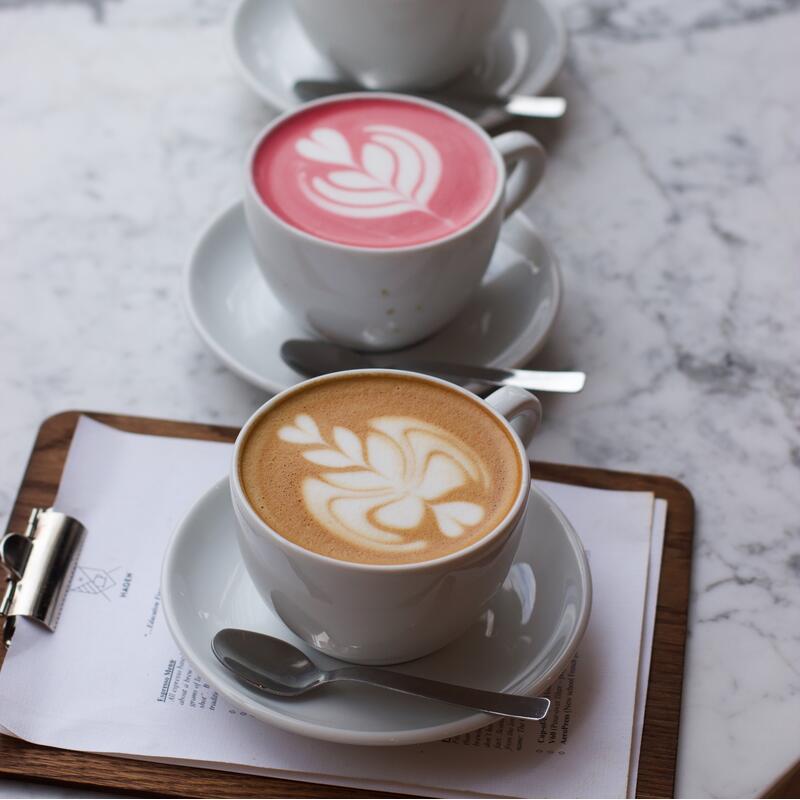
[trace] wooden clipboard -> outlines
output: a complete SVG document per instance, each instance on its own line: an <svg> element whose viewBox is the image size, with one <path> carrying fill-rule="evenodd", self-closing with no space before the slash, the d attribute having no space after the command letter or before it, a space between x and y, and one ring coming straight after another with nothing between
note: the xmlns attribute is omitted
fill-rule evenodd
<svg viewBox="0 0 800 800"><path fill-rule="evenodd" d="M669 502L636 796L660 798L673 797L680 714L694 520L694 500L687 488L673 479L660 476L536 462L532 471L540 479L610 490L648 491ZM396 795L332 786L165 764L44 747L0 735L0 776L142 795L213 797L387 797ZM239 431L234 428L101 413L71 411L45 419L39 431L9 521L8 531L24 529L32 508L50 506L56 496L65 460L79 418L82 414L126 432L231 442Z"/></svg>

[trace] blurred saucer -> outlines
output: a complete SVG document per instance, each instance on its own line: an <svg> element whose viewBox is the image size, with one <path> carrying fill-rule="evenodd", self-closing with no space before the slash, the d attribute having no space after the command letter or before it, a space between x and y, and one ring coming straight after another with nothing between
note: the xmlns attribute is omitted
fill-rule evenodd
<svg viewBox="0 0 800 800"><path fill-rule="evenodd" d="M242 204L238 202L211 221L193 249L184 272L184 300L192 323L205 344L239 377L273 394L305 379L290 368L280 358L280 347L287 339L308 338L308 332L280 304L261 275L250 245ZM403 351L416 358L509 368L524 366L543 345L554 324L561 301L561 275L554 255L524 212L518 212L505 222L484 282L458 317L443 329L422 342Z"/></svg>
<svg viewBox="0 0 800 800"><path fill-rule="evenodd" d="M315 49L296 20L289 0L239 0L229 17L228 44L232 61L239 74L251 89L278 112L300 105L302 101L293 90L295 82L302 79L331 79L344 77L337 67ZM563 64L566 53L567 33L560 13L542 0L509 0L508 7L498 29L487 45L483 58L472 70L447 86L455 91L506 94L514 92L536 95L542 92L553 79ZM473 117L484 127L497 125L509 117L498 109L473 110Z"/></svg>
<svg viewBox="0 0 800 800"><path fill-rule="evenodd" d="M262 601L245 570L236 541L236 523L226 477L200 498L177 528L167 548L162 569L161 596L166 621L178 647L195 668L234 707L268 723L297 734L335 742L366 745L408 745L457 735L496 721L496 717L447 704L399 694L370 686L344 684L290 699L263 694L238 682L213 656L210 644L215 632L226 627L250 629L288 640L309 654L323 669L340 662L318 653L292 633ZM587 560L577 534L556 505L540 490L532 486L525 530L515 560L504 583L482 616L456 641L424 658L396 666L397 670L463 685L529 695L539 694L549 687L568 663L585 631L591 607L591 579Z"/></svg>

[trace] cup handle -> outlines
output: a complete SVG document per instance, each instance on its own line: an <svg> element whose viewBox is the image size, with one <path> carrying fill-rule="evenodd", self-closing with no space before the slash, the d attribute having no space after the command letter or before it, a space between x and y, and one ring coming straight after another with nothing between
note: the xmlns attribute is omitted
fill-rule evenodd
<svg viewBox="0 0 800 800"><path fill-rule="evenodd" d="M508 217L529 197L540 181L544 172L546 157L545 150L537 140L529 134L521 131L511 131L499 135L493 138L493 143L506 164L507 178L505 190L505 199L504 218Z"/></svg>
<svg viewBox="0 0 800 800"><path fill-rule="evenodd" d="M512 426L520 438L525 448L527 448L540 424L542 417L542 408L540 402L536 396L518 387L502 387L484 399L487 404L505 418Z"/></svg>

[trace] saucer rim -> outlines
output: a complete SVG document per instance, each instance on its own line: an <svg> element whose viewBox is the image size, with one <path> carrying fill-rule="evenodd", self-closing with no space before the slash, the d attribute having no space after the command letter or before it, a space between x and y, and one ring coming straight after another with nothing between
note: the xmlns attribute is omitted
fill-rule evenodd
<svg viewBox="0 0 800 800"><path fill-rule="evenodd" d="M244 8L255 0L237 0L228 13L225 23L226 50L228 59L238 77L264 102L273 110L281 113L302 106L303 102L299 97L296 104L285 104L281 97L264 84L252 73L240 52L237 34L237 27ZM519 90L527 94L538 95L552 83L566 61L568 45L568 34L563 14L550 0L534 0L539 4L550 19L556 34L551 48L548 52L552 54L545 62L548 66L537 83L531 86L525 86L525 75L511 90L515 92ZM493 109L485 109L470 119L483 128L490 128L512 119L513 115L501 110ZM290 0L278 0L285 3Z"/></svg>
<svg viewBox="0 0 800 800"><path fill-rule="evenodd" d="M205 672L202 660L183 634L172 605L172 598L178 589L173 587L174 562L179 542L191 534L194 517L200 513L207 502L214 502L219 493L231 504L227 475L202 493L176 526L165 549L160 577L160 593L164 615L170 634L182 653L194 668L230 703L245 710L260 721L301 736L342 744L381 746L402 746L437 741L471 731L497 720L495 716L483 713L470 714L452 722L398 732L361 731L331 727L304 721L286 713L280 713L251 699L237 694L235 679L215 680ZM524 686L516 694L532 696L548 688L570 661L584 636L591 612L593 587L588 560L579 536L559 507L546 493L531 482L530 494L537 494L555 516L573 552L581 579L582 595L576 623L571 640L561 656L539 679ZM528 519L523 535L528 535Z"/></svg>
<svg viewBox="0 0 800 800"><path fill-rule="evenodd" d="M224 348L206 325L196 307L193 298L193 288L199 265L199 253L229 218L239 213L244 216L243 200L236 200L214 215L196 238L184 263L181 278L184 309L192 326L205 345L226 367L243 380L269 393L276 394L308 378L297 372L297 381L287 385L252 370ZM552 333L559 315L563 300L563 274L555 252L523 208L514 213L523 216L532 224L532 232L539 244L546 253L552 278L552 307L542 334L516 357L506 361L494 359L480 366L508 369L523 368L539 353ZM484 384L468 383L464 387L476 393L486 388ZM308 336L316 340L325 341L319 334L309 332ZM414 348L419 343L414 343L404 350ZM429 338L435 338L440 332L436 331ZM518 342L519 338L510 341Z"/></svg>

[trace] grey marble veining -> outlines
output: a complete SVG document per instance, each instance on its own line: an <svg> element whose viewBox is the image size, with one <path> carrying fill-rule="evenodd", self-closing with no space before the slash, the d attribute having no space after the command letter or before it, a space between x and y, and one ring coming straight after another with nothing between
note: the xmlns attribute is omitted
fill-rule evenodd
<svg viewBox="0 0 800 800"><path fill-rule="evenodd" d="M568 63L553 89L569 97L569 117L559 126L535 127L551 150L548 174L529 207L559 255L565 275L565 303L556 333L536 365L585 368L591 380L581 396L545 399L546 425L532 452L543 459L669 474L685 482L697 500L697 533L678 784L682 795L737 796L755 794L800 753L800 82L796 81L800 4L797 0L630 0L569 0L562 5L572 36ZM239 83L225 59L222 0L47 3L0 1L0 319L0 514L6 519L37 427L45 416L70 407L239 424L265 397L220 366L189 329L180 301L180 270L192 243L210 216L239 195L241 162L247 144L271 113Z"/></svg>

